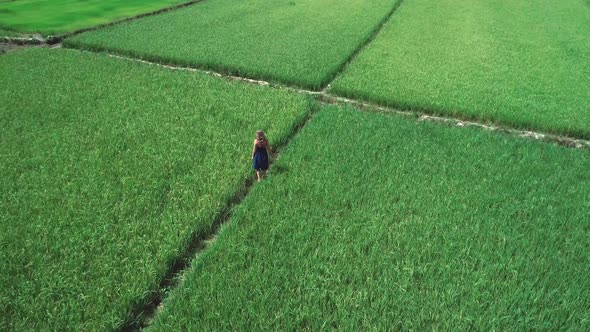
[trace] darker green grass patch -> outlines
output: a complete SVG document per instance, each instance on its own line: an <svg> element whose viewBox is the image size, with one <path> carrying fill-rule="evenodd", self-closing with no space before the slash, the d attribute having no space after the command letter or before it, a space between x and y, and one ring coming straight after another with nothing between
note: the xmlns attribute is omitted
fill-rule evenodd
<svg viewBox="0 0 590 332"><path fill-rule="evenodd" d="M332 107L319 112L287 148L271 171L271 179L256 186L220 233L214 245L198 257L180 287L171 294L151 330L311 330L334 329L346 331L371 330L587 330L590 326L587 307L590 300L590 219L590 154L582 151L472 129L451 127L383 114L364 113Z"/></svg>
<svg viewBox="0 0 590 332"><path fill-rule="evenodd" d="M20 33L4 28L0 27L0 37L20 37L21 35Z"/></svg>
<svg viewBox="0 0 590 332"><path fill-rule="evenodd" d="M84 0L53 0L49 1L21 0L0 2L0 26L16 31L26 33L57 34L69 32L102 24L156 10L184 2L180 0L128 0L124 1Z"/></svg>
<svg viewBox="0 0 590 332"><path fill-rule="evenodd" d="M215 219L252 174L250 154L256 129L265 129L272 144L283 143L306 116L310 104L305 97L267 88L227 81L197 73L177 71L68 50L28 49L7 54L0 57L0 202L0 330L33 331L43 330L70 331L115 330L131 318L131 311L142 306L155 292L175 260L185 254L191 239L209 233Z"/></svg>

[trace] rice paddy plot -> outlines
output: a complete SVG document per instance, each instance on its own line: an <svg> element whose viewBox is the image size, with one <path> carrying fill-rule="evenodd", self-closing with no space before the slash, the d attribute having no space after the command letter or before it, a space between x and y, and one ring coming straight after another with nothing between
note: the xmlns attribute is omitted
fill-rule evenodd
<svg viewBox="0 0 590 332"><path fill-rule="evenodd" d="M192 237L198 237L209 232L216 217L243 186L246 178L252 176L250 154L256 129L265 129L272 145L284 142L294 128L306 117L309 101L303 96L216 78L193 72L167 70L152 66L69 50L27 49L0 56L0 204L0 330L31 331L100 331L117 329L158 287L173 261L184 254Z"/></svg>
<svg viewBox="0 0 590 332"><path fill-rule="evenodd" d="M319 89L330 81L355 50L365 42L389 15L399 0L246 0L242 1L226 0L208 0L191 7L79 35L65 42L65 46L101 51L115 52L153 61L186 66L195 66L232 74L292 84L308 88Z"/></svg>
<svg viewBox="0 0 590 332"><path fill-rule="evenodd" d="M586 139L590 138L590 113L587 106L590 96L590 29L590 7L586 1L574 0L555 1L493 0L476 1L458 0L429 1L425 0L406 0L377 37L351 64L340 78L332 84L331 91L339 95L367 100L390 106L494 122L510 126L572 136Z"/></svg>
<svg viewBox="0 0 590 332"><path fill-rule="evenodd" d="M413 330L589 330L590 274L590 153L473 129L451 127L388 115L330 108L320 111L296 137L274 165L270 180L255 186L220 233L213 245L196 260L180 286L168 296L150 331L197 330Z"/></svg>
<svg viewBox="0 0 590 332"><path fill-rule="evenodd" d="M0 1L0 28L21 32L37 32L46 35L63 33L94 26L156 10L184 2L183 0L128 0L124 1L106 0L55 0L47 1L29 0L19 0L17 1ZM0 36L5 36L4 31L0 30Z"/></svg>

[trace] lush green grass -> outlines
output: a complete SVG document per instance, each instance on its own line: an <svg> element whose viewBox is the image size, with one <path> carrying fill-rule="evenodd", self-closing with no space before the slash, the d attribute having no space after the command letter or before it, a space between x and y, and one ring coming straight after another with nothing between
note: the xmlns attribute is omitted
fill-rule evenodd
<svg viewBox="0 0 590 332"><path fill-rule="evenodd" d="M587 1L577 0L552 1L504 0L471 1L467 0L406 0L380 34L358 57L332 86L332 91L341 95L369 100L396 107L425 110L431 112L498 122L508 125L586 138L590 138L590 113L588 107L590 96L590 8Z"/></svg>
<svg viewBox="0 0 590 332"><path fill-rule="evenodd" d="M18 37L22 34L17 33L17 32L0 28L0 37Z"/></svg>
<svg viewBox="0 0 590 332"><path fill-rule="evenodd" d="M105 0L18 0L14 1L0 1L0 27L10 30L24 32L37 32L45 34L54 34L67 32L89 27L152 11L187 1L179 0L127 0L123 1Z"/></svg>
<svg viewBox="0 0 590 332"><path fill-rule="evenodd" d="M328 83L351 54L366 41L394 7L398 0L245 0L241 1L227 0L209 0L188 8L80 35L66 41L65 46L121 53L150 60L182 65L202 67L228 73L295 84L300 86L317 89Z"/></svg>
<svg viewBox="0 0 590 332"><path fill-rule="evenodd" d="M192 235L199 236L209 231L215 217L252 174L250 160L251 145L257 128L266 129L272 145L285 141L295 125L304 119L310 103L305 97L267 88L226 81L201 74L170 70L68 50L28 49L0 57L0 227L0 330L35 331L43 330L101 331L115 329L129 314L129 310L157 288L170 263L184 252Z"/></svg>
<svg viewBox="0 0 590 332"><path fill-rule="evenodd" d="M198 257L182 285L170 295L152 328L158 331L191 330L319 330L336 328L343 331L382 330L586 330L590 329L590 219L590 153L476 130L452 128L387 115L332 109L319 112L276 161L271 178L255 187L210 248Z"/></svg>

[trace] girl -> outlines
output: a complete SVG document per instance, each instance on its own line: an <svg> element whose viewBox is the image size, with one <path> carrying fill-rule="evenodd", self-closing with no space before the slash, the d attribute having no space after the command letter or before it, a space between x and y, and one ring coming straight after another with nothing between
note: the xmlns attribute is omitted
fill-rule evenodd
<svg viewBox="0 0 590 332"><path fill-rule="evenodd" d="M270 148L269 143L263 131L259 129L256 133L256 138L254 141L254 145L251 158L253 161L253 167L256 171L258 183L261 181L261 174L264 170L264 176L266 177L269 164L269 153L271 154L272 152Z"/></svg>

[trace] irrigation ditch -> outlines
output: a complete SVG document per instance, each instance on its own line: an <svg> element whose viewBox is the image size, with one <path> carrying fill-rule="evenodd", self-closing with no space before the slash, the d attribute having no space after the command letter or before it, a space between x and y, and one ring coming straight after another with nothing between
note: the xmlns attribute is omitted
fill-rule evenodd
<svg viewBox="0 0 590 332"><path fill-rule="evenodd" d="M332 104L346 106L351 106L354 110L389 113L394 113L399 115L415 117L420 121L427 121L459 127L470 127L477 128L488 131L492 131L522 138L526 138L563 146L568 148L590 150L590 140L581 139L577 138L528 130L522 130L491 123L483 123L465 119L445 116L433 115L433 113L409 109L403 110L392 108L369 102L341 97L322 92L318 96L319 102L323 104Z"/></svg>

